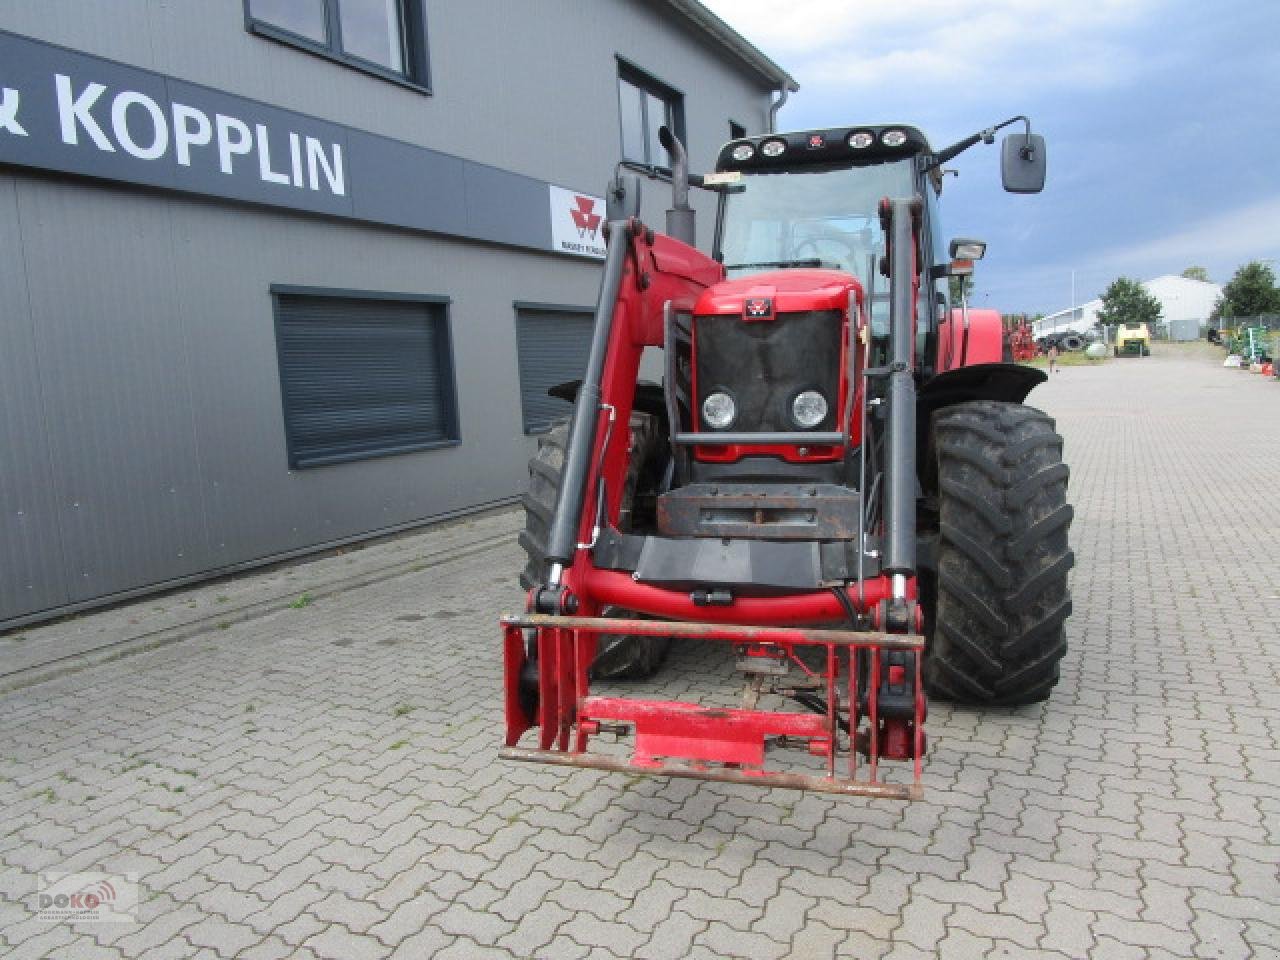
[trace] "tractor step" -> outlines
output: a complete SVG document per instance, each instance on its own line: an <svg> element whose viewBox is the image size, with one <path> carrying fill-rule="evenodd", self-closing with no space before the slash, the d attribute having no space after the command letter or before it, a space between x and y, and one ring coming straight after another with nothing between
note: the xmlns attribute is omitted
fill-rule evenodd
<svg viewBox="0 0 1280 960"><path fill-rule="evenodd" d="M532 614L504 619L507 732L502 758L633 773L663 775L866 796L915 799L921 795L921 761L924 750L925 703L919 667L925 639L917 634ZM599 634L647 635L729 642L740 650L758 646L783 652L808 674L813 691L801 701L811 712L785 712L708 706L686 702L589 695L588 673ZM767 769L765 752L772 741L801 746L825 761L826 775ZM590 738L606 733L634 737L631 760L588 752ZM887 783L880 775L883 760L911 760L914 779L909 783ZM812 670L794 655L799 646L825 649L825 667ZM523 733L538 727L538 749L518 746ZM530 697L529 680L537 677L536 696Z"/></svg>

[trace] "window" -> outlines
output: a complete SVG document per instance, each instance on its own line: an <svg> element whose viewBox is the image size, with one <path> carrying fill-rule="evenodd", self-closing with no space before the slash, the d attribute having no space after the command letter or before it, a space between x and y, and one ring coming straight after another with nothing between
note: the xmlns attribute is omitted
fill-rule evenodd
<svg viewBox="0 0 1280 960"><path fill-rule="evenodd" d="M375 74L425 88L428 82L423 0L245 0L247 24L252 31L338 60Z"/></svg>
<svg viewBox="0 0 1280 960"><path fill-rule="evenodd" d="M531 434L545 432L558 421L572 415L572 404L547 394L548 388L584 377L593 333L594 313L592 308L540 304L516 303L518 357L524 433Z"/></svg>
<svg viewBox="0 0 1280 960"><path fill-rule="evenodd" d="M651 166L669 166L669 158L659 142L658 130L666 124L681 140L685 141L683 98L681 94L627 63L620 61L618 78L622 157L624 161Z"/></svg>
<svg viewBox="0 0 1280 960"><path fill-rule="evenodd" d="M458 444L458 423L447 302L442 298L303 290L273 286L277 342L289 467L303 468Z"/></svg>

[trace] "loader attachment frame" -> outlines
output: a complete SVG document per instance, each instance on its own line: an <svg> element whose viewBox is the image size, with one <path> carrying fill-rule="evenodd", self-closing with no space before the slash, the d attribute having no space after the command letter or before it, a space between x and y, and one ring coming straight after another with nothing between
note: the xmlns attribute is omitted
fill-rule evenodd
<svg viewBox="0 0 1280 960"><path fill-rule="evenodd" d="M697 778L725 782L892 799L920 799L925 710L920 671L924 641L920 634L529 614L503 617L507 731L501 758L630 773ZM731 643L742 653L786 659L800 665L826 709L824 714L710 707L686 702L591 696L587 678L598 634L619 632ZM810 754L824 758L826 774L788 773L765 766L766 748L773 737L803 745ZM910 723L886 725L880 696L886 680L912 705ZM911 783L886 782L881 764L886 748L900 755L904 748L913 761ZM604 734L634 737L631 759L589 752L591 738ZM538 680L537 716L531 716L520 686L532 660ZM896 677L882 676L884 652L903 652L911 655ZM800 646L823 650L825 668L809 671L795 654ZM539 729L537 749L517 746L524 732ZM886 742L904 730L911 744ZM867 677L860 676L860 661L866 662Z"/></svg>

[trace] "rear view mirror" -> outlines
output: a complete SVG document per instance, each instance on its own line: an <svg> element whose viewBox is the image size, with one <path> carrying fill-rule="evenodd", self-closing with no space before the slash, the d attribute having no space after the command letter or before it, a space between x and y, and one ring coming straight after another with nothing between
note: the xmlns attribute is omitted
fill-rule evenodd
<svg viewBox="0 0 1280 960"><path fill-rule="evenodd" d="M1002 180L1005 191L1016 193L1038 193L1043 189L1046 175L1046 155L1044 139L1041 135L1016 133L1005 136L1002 141Z"/></svg>
<svg viewBox="0 0 1280 960"><path fill-rule="evenodd" d="M609 184L606 194L606 217L607 221L627 220L640 217L641 189L640 178L634 174L619 173Z"/></svg>

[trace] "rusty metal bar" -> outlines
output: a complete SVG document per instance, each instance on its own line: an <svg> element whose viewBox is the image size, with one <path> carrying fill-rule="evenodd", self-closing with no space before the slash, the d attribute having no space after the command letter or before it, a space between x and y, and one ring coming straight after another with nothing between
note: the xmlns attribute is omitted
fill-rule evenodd
<svg viewBox="0 0 1280 960"><path fill-rule="evenodd" d="M885 799L918 800L923 798L923 788L919 783L902 784L855 782L811 775L768 771L755 773L723 768L706 768L669 764L650 767L634 765L626 761L610 757L513 747L507 747L498 752L501 760L544 763L571 767L596 769L619 773L691 778L738 784L813 791L852 796L864 796Z"/></svg>
<svg viewBox="0 0 1280 960"><path fill-rule="evenodd" d="M880 736L880 727L878 707L878 696L881 679L881 658L878 651L873 651L870 658L871 662L868 684L869 756L869 776L872 781L878 780L878 771Z"/></svg>
<svg viewBox="0 0 1280 960"><path fill-rule="evenodd" d="M609 633L748 642L819 644L915 651L923 650L925 641L922 635L775 626L746 626L733 624L590 617L579 617L526 614L501 617L503 627L510 627L581 631L589 633Z"/></svg>
<svg viewBox="0 0 1280 960"><path fill-rule="evenodd" d="M849 693L848 698L849 748L849 780L856 780L858 772L858 755L857 738L861 720L858 698L859 670L859 654L854 650L849 657Z"/></svg>

